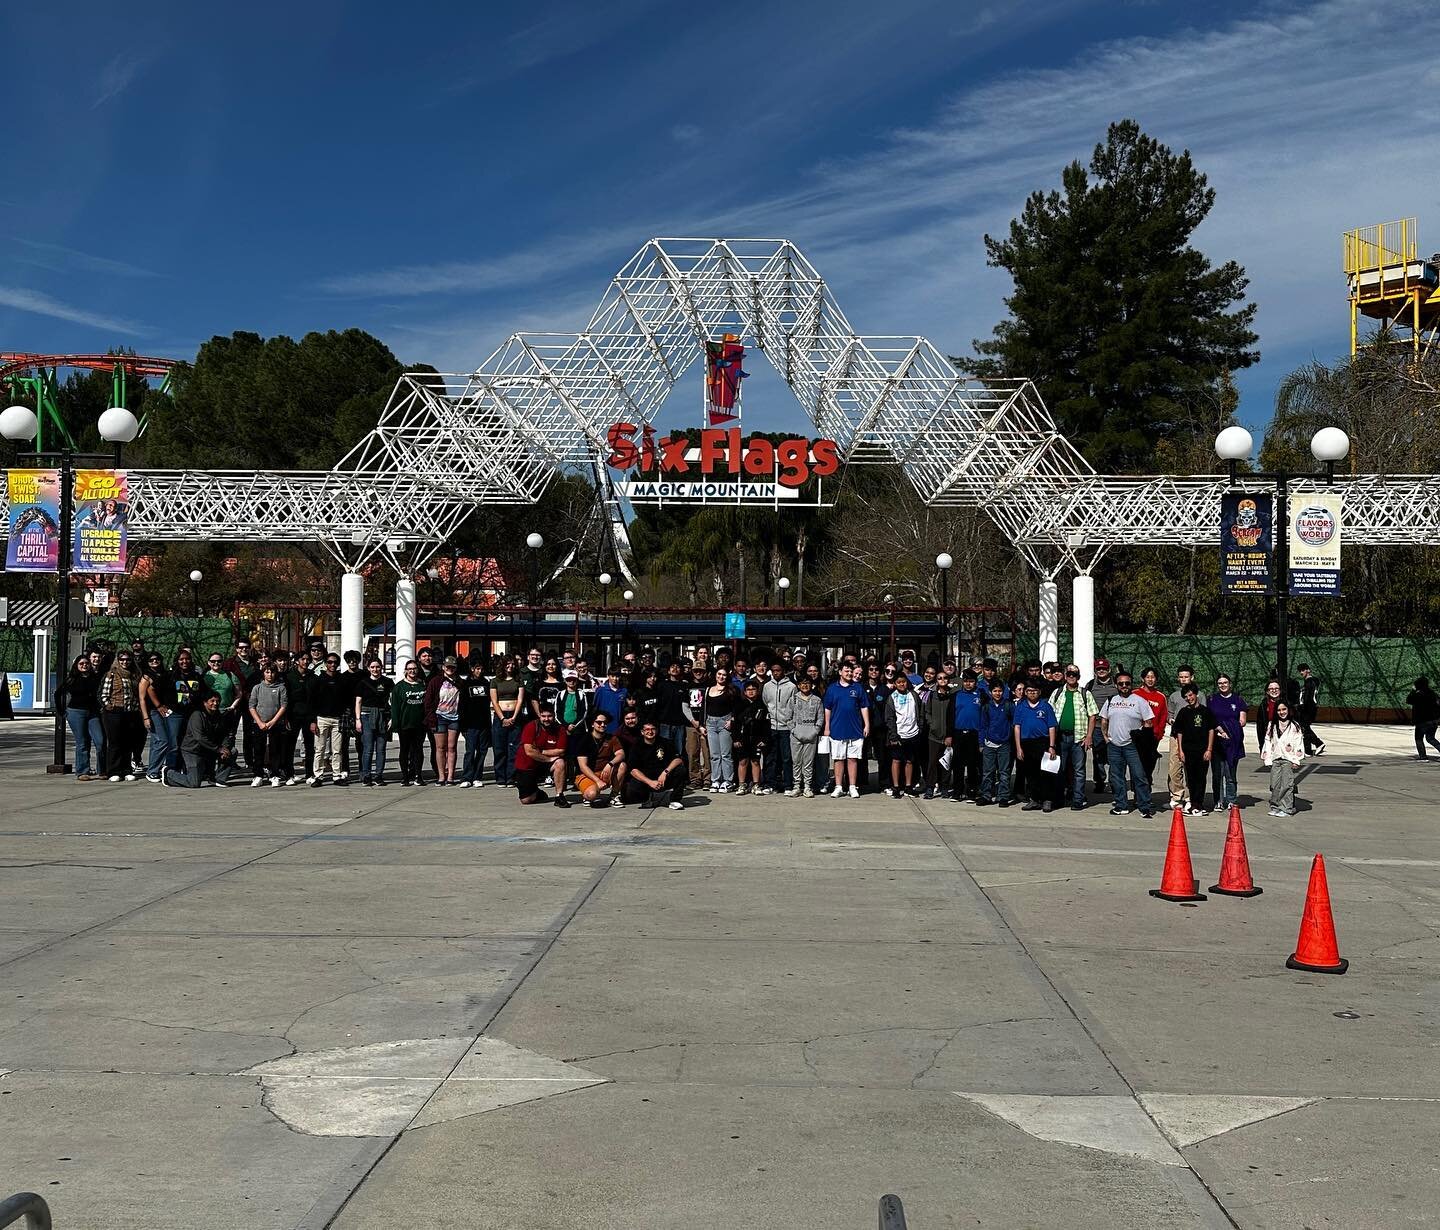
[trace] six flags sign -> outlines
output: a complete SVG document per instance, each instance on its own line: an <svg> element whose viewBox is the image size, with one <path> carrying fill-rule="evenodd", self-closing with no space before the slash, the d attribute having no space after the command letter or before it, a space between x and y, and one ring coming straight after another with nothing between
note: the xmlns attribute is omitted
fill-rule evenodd
<svg viewBox="0 0 1440 1230"><path fill-rule="evenodd" d="M656 439L652 428L619 421L608 430L606 439L611 451L605 464L632 477L616 485L620 493L634 503L767 503L799 500L805 482L835 475L839 468L839 448L834 440L790 438L775 443L757 434L743 440L739 428L705 428L698 433L698 445L682 433Z"/></svg>

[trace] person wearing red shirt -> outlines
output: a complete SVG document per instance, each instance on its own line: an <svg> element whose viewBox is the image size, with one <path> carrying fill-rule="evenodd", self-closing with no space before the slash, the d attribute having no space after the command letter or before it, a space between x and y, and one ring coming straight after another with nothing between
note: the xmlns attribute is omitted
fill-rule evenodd
<svg viewBox="0 0 1440 1230"><path fill-rule="evenodd" d="M1155 718L1150 725L1136 731L1134 741L1147 777L1153 788L1153 775L1158 759L1158 748L1168 732L1168 707L1165 694L1158 689L1158 675L1154 667L1146 667L1140 672L1141 684L1134 689L1134 694L1142 697L1148 701L1155 712Z"/></svg>
<svg viewBox="0 0 1440 1230"><path fill-rule="evenodd" d="M515 782L520 802L527 805L545 802L547 797L540 787L541 778L550 777L556 791L555 807L567 808L571 805L565 798L567 734L556 719L553 708L541 708L539 718L524 725L515 758Z"/></svg>

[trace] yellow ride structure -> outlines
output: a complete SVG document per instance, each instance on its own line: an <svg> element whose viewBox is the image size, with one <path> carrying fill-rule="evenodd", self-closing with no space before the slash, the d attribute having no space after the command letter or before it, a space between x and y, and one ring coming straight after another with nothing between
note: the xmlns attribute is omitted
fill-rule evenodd
<svg viewBox="0 0 1440 1230"><path fill-rule="evenodd" d="M1353 357L1362 344L1368 345L1381 338L1393 345L1409 345L1417 361L1428 353L1440 329L1440 253L1419 258L1415 217L1350 230L1343 235L1343 263L1348 285L1350 312L1350 350ZM1375 338L1367 342L1360 337L1360 316L1380 322Z"/></svg>

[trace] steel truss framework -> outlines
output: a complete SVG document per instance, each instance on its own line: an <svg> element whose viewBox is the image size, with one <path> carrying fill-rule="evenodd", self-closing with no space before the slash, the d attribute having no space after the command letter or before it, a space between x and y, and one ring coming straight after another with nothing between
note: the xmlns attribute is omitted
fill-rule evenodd
<svg viewBox="0 0 1440 1230"><path fill-rule="evenodd" d="M575 334L516 333L468 376L407 373L399 382L375 430L330 472L131 471L131 530L136 539L320 542L347 568L382 553L404 570L416 568L478 505L534 502L561 470L582 467L599 475L609 501L605 433L616 420L652 424L669 392L702 355L704 341L733 331L772 361L821 434L838 442L844 462L900 464L921 497L931 504L982 508L1040 572L1051 576L1066 564L1086 571L1109 546L1213 543L1225 477L1100 477L1059 432L1031 382L984 383L965 378L927 338L856 334L820 275L793 244L782 240L654 239L621 268L583 330ZM1347 538L1354 543L1440 543L1440 476L1369 476L1345 482Z"/></svg>

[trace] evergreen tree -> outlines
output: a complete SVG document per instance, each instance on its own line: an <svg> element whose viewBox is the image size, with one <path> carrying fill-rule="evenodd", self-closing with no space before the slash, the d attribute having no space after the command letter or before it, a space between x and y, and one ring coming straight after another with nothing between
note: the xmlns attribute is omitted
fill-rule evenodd
<svg viewBox="0 0 1440 1230"><path fill-rule="evenodd" d="M1151 470L1155 441L1186 431L1184 408L1203 389L1258 360L1252 323L1256 306L1242 304L1248 278L1233 260L1215 268L1188 240L1214 204L1214 194L1185 151L1178 156L1127 120L1112 125L1085 169L1077 160L1063 170L1061 191L1033 192L1004 240L985 236L989 264L1009 271L1015 288L1006 301L1011 317L996 326L992 339L975 341L978 358L957 363L980 378L1033 379L1059 427L1101 471Z"/></svg>

